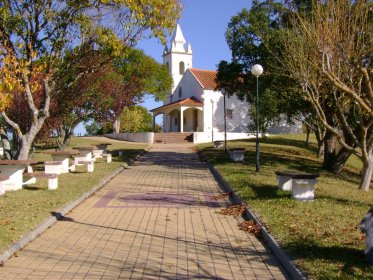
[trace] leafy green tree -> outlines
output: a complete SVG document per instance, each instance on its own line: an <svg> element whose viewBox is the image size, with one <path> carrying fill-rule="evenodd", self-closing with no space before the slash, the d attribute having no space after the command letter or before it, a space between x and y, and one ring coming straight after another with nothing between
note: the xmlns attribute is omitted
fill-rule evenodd
<svg viewBox="0 0 373 280"><path fill-rule="evenodd" d="M124 109L120 117L121 123L120 131L123 132L151 132L152 130L152 119L153 121L152 114L145 107L141 106L132 106Z"/></svg>
<svg viewBox="0 0 373 280"><path fill-rule="evenodd" d="M98 135L98 134L101 129L101 125L97 122L94 120L92 120L84 124L84 126L86 130L88 136Z"/></svg>
<svg viewBox="0 0 373 280"><path fill-rule="evenodd" d="M123 76L123 83L125 83L128 94L133 96L133 104L136 104L142 101L142 97L146 94L153 95L157 101L164 100L165 96L171 89L173 81L171 76L170 76L166 65L159 63L149 56L145 55L142 50L132 49L125 58L116 60L115 66L118 70L118 73ZM113 105L106 112L111 112L111 120L113 120L113 129L115 133L119 133L120 123L120 116L126 106L123 106L119 101L116 95L111 95L110 97L106 96L107 100L112 100Z"/></svg>
<svg viewBox="0 0 373 280"><path fill-rule="evenodd" d="M70 61L71 65L78 65L76 59L87 57L93 52L99 50L105 52L108 56L106 63L122 53L126 47L133 45L147 31L164 41L166 32L170 32L180 14L181 6L178 0L143 0L127 1L123 0L109 1L62 1L52 0L18 1L0 1L0 112L9 129L13 130L18 143L16 158L21 159L27 159L32 142L50 114L50 105L57 92L56 85L62 71L68 72L71 68L62 68L65 55L74 48L79 49L81 54ZM16 106L13 98L15 92L20 93L27 104L27 119L23 120L29 124L24 128L9 115L9 108ZM72 81L65 84L68 88L86 73L93 72L100 68L102 61L87 68L81 68ZM35 101L37 95L40 102Z"/></svg>
<svg viewBox="0 0 373 280"><path fill-rule="evenodd" d="M296 76L282 63L287 60L282 40L283 35L292 24L291 19L296 10L305 17L310 17L314 3L310 1L292 1L292 7L286 6L281 2L268 0L266 1L254 1L251 10L244 9L236 16L232 17L226 33L227 41L232 51L232 62L220 62L218 73L218 86L230 94L235 94L247 99L249 103L255 105L255 79L250 73L251 66L256 63L263 64L265 71L259 80L260 84L260 127L264 132L269 124L277 121L284 116L289 120L300 120L307 126L308 130L314 132L318 143L318 156L323 157L323 168L337 173L341 171L344 164L351 153L344 148L337 145L333 135L327 133L314 108L311 101L304 96L302 84L298 83ZM329 124L337 129L338 127L333 116L335 107L333 102L326 97L320 104L323 108ZM250 106L250 113L255 121L255 106ZM331 87L324 87L325 97Z"/></svg>
<svg viewBox="0 0 373 280"><path fill-rule="evenodd" d="M128 48L123 56L117 58L111 63L102 64L100 68L93 72L84 74L69 88L61 92L55 99L58 105L53 107L51 111L51 116L48 120L46 129L54 129L62 140L60 142L60 148L66 147L75 127L82 121L87 121L93 119L102 124L105 123L105 128L102 132L107 131L107 122L115 123L116 133L119 133L119 128L120 120L119 116L125 107L130 106L141 101L142 97L145 93L150 93L158 100L163 99L166 92L168 92L172 84L172 79L168 73L166 66L158 63L152 58L144 54L144 52L133 48ZM74 67L70 67L70 73L64 71L58 87L64 88L76 75L80 68L89 68L93 63L106 60L106 54L101 52L96 52L91 56L82 60L79 64ZM73 53L69 56L77 55ZM72 59L69 57L68 62Z"/></svg>
<svg viewBox="0 0 373 280"><path fill-rule="evenodd" d="M286 117L290 125L294 119L303 119L304 117L301 108L309 107L309 104L297 94L302 89L295 84L293 80L284 73L284 75L278 75L279 61L282 51L279 39L279 34L283 32L285 7L281 3L269 0L267 1L253 1L251 10L244 9L235 16L232 17L226 32L226 40L232 52L232 62L221 61L218 66L217 82L218 88L222 89L230 95L235 94L242 99L246 99L250 104L255 105L256 78L250 72L252 65L258 63L262 65L265 70L263 75L259 78L260 98L260 129L265 132L270 125L279 121ZM256 120L256 106L250 106L250 111L251 119ZM256 127L254 123L250 127Z"/></svg>

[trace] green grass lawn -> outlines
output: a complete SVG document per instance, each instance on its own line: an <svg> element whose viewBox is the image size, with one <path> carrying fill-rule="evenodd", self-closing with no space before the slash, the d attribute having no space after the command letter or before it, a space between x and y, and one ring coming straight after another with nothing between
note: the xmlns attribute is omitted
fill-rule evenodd
<svg viewBox="0 0 373 280"><path fill-rule="evenodd" d="M321 161L315 157L317 148L314 142L306 148L304 144L305 135L286 135L261 139L261 169L259 174L255 173L255 140L239 141L229 141L229 147L246 147L245 163L233 163L223 149L215 149L209 144L200 145L199 148L222 175L232 186L241 198L248 203L250 209L257 215L294 261L312 279L373 279L373 266L364 261L364 252L365 244L358 226L362 218L373 204L373 191L363 192L358 189L359 182L358 171L362 166L355 157L348 161L348 168L338 176L321 170ZM321 174L315 192L315 200L311 202L302 202L291 199L291 192L279 191L275 171L287 169Z"/></svg>
<svg viewBox="0 0 373 280"><path fill-rule="evenodd" d="M145 149L148 146L144 144L134 144L126 142L112 141L108 139L103 139L104 142L113 142L108 151L114 151L113 163L106 163L106 159L98 159L95 164L95 171L92 173L85 173L86 166L77 167L76 172L59 175L59 184L58 189L52 191L47 189L47 180L38 179L36 184L27 186L21 190L13 192L6 192L4 196L0 196L0 253L25 234L34 229L44 220L50 216L52 212L60 209L67 204L79 198L81 195L90 190L103 179L130 159ZM102 141L81 137L72 139L69 149L74 146L88 146L102 142ZM47 149L37 149L32 155L32 159L43 161L51 160L51 156L43 153ZM117 150L124 150L124 155L121 157L115 156ZM39 171L37 166L36 172Z"/></svg>

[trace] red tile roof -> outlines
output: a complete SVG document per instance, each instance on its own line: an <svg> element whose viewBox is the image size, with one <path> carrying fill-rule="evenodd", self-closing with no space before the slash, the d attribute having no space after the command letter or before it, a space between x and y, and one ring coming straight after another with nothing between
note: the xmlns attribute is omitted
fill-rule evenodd
<svg viewBox="0 0 373 280"><path fill-rule="evenodd" d="M215 90L216 86L215 77L216 79L217 71L209 70L205 70L193 68L189 68L190 71L197 80L201 85L204 89L209 90Z"/></svg>
<svg viewBox="0 0 373 280"><path fill-rule="evenodd" d="M195 106L199 107L203 106L203 103L196 99L197 98L191 97L189 98L188 98L176 101L159 107L154 109L150 110L151 112L156 111L160 109L164 109L169 107L178 106Z"/></svg>

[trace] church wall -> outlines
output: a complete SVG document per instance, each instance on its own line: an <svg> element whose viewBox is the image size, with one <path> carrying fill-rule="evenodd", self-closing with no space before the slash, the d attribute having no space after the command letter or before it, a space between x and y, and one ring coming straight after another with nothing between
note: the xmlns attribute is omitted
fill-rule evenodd
<svg viewBox="0 0 373 280"><path fill-rule="evenodd" d="M179 64L180 62L184 62L184 67L185 70L183 74L184 74L187 69L192 67L192 56L191 54L181 53L172 53L172 56L168 55L164 57L164 63L168 62L171 76L172 76L174 83L172 89L173 92L182 78L184 76L179 74Z"/></svg>
<svg viewBox="0 0 373 280"><path fill-rule="evenodd" d="M203 97L204 104L205 126L205 132L210 131L213 125L214 132L224 132L224 98L220 91L215 92L211 90L206 90ZM228 97L227 95L226 100L226 109L232 110L232 119L227 114L227 132L248 132L247 126L249 122L248 111L248 106L247 102L242 102L235 96ZM211 100L215 101L212 105ZM211 116L212 109L214 114Z"/></svg>
<svg viewBox="0 0 373 280"><path fill-rule="evenodd" d="M173 94L173 101L175 101L191 97L194 97L199 100L202 101L203 89L200 84L196 81L195 77L188 71L187 71L176 88ZM181 88L182 97L179 97L179 88Z"/></svg>

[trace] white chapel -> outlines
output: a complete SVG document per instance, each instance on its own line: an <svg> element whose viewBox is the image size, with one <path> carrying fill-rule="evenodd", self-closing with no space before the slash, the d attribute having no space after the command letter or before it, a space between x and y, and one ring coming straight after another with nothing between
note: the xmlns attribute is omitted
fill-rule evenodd
<svg viewBox="0 0 373 280"><path fill-rule="evenodd" d="M199 69L193 68L193 55L191 44L186 42L179 24L178 24L171 38L171 42L170 46L166 46L163 55L163 62L167 65L174 82L172 93L168 96L163 106L156 108L152 110L154 118L163 113L163 132L194 132L194 142L207 142L223 139L224 127L224 95L219 91L215 91L216 83L215 84L216 71ZM228 139L248 138L248 125L249 121L248 112L248 104L239 100L236 96L227 97L225 106L226 110L226 122Z"/></svg>

